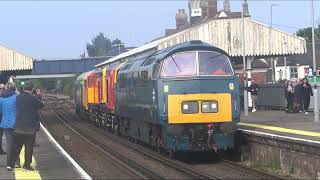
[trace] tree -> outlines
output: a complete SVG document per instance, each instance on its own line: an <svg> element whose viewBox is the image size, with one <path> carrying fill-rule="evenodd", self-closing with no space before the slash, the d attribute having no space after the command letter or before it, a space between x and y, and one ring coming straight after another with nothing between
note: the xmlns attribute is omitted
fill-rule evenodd
<svg viewBox="0 0 320 180"><path fill-rule="evenodd" d="M87 43L86 48L87 48L88 56L90 57L101 56L105 56L108 52L109 51L114 47L112 46L120 43L122 43L121 40L120 41L117 37L115 40L110 40L109 38L105 37L103 33L100 32L92 41L92 44Z"/></svg>
<svg viewBox="0 0 320 180"><path fill-rule="evenodd" d="M307 42L308 43L312 43L312 28L310 27L306 28L300 29L297 31L297 36L304 38ZM320 28L315 28L315 41L320 41Z"/></svg>
<svg viewBox="0 0 320 180"><path fill-rule="evenodd" d="M112 41L112 45L114 45L123 44L123 42L117 38L116 39ZM120 45L122 46L124 45Z"/></svg>
<svg viewBox="0 0 320 180"><path fill-rule="evenodd" d="M89 56L92 57L97 56L101 56L105 55L108 50L111 49L112 45L111 44L111 40L104 36L104 34L100 32L92 41L92 44L87 43L87 51Z"/></svg>

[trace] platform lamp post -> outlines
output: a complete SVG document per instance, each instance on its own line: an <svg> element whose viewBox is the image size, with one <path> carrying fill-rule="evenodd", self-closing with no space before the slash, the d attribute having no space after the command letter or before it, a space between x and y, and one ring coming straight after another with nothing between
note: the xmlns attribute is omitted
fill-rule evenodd
<svg viewBox="0 0 320 180"><path fill-rule="evenodd" d="M280 6L277 4L272 4L270 7L270 22L269 37L269 53L271 56L271 47L272 43L271 43L272 27L273 11L273 7L276 6ZM272 82L275 82L275 69L274 65L273 58L271 58L272 78Z"/></svg>
<svg viewBox="0 0 320 180"><path fill-rule="evenodd" d="M313 72L314 86L314 122L319 122L319 110L318 93L316 80L317 72L316 62L315 53L315 41L314 24L314 0L311 0L311 10L312 28L312 40L313 58Z"/></svg>
<svg viewBox="0 0 320 180"><path fill-rule="evenodd" d="M247 86L248 82L247 84L246 71L246 66L245 49L245 35L244 26L245 28L244 23L244 8L242 8L242 30L241 34L242 48L243 64L243 69L244 85L244 115L247 116L248 116L248 97ZM245 3L245 1L242 2Z"/></svg>

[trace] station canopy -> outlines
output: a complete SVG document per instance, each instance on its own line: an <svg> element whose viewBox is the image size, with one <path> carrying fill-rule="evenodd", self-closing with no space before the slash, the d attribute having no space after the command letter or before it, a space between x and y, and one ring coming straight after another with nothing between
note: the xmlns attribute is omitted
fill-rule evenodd
<svg viewBox="0 0 320 180"><path fill-rule="evenodd" d="M242 26L242 18L223 18L219 19L214 19L172 35L167 37L162 42L158 44L158 50L173 45L192 40L200 40L222 49L227 52L231 56L242 56L242 46L241 42ZM306 54L306 41L302 38L279 30L274 28L270 29L271 28L267 25L253 20L249 17L244 18L245 56L256 56L261 57L300 54Z"/></svg>
<svg viewBox="0 0 320 180"><path fill-rule="evenodd" d="M33 58L9 48L0 45L0 71L14 71L31 70L33 67Z"/></svg>
<svg viewBox="0 0 320 180"><path fill-rule="evenodd" d="M172 35L160 38L145 45L121 54L110 59L95 66L98 67L116 61L125 59L134 54L155 48L159 50L177 44L194 40L200 40L222 49L228 53L231 57L238 57L242 56L242 42L241 38L242 30L242 18L217 18L183 30ZM268 25L253 20L249 17L244 18L245 46L245 55L253 57L262 57L285 56L300 54L306 54L306 43L305 39L274 28L271 29Z"/></svg>

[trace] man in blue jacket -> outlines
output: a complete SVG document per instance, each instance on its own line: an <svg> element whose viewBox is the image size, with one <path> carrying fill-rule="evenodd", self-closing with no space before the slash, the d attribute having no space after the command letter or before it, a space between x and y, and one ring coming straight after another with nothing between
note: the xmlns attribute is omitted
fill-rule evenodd
<svg viewBox="0 0 320 180"><path fill-rule="evenodd" d="M13 150L13 141L14 129L16 118L16 98L17 96L15 92L15 85L13 82L9 82L5 84L5 89L2 93L0 100L0 107L2 115L2 120L0 124L0 126L3 130L6 138L6 144L7 162L7 166L9 163L9 159ZM21 163L17 163L17 167L19 167Z"/></svg>

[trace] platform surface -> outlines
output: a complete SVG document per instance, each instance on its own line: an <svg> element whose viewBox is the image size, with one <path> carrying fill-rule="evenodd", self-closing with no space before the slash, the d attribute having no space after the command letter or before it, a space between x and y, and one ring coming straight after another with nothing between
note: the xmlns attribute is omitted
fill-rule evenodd
<svg viewBox="0 0 320 180"><path fill-rule="evenodd" d="M287 136L295 138L300 138L315 141L320 141L320 122L314 122L314 112L309 112L308 116L304 113L286 113L285 111L281 111L271 110L269 111L263 110L255 112L249 112L249 116L244 116L243 111L241 114L241 122L237 124L240 129L245 129L275 134L283 136Z"/></svg>
<svg viewBox="0 0 320 180"><path fill-rule="evenodd" d="M6 166L6 155L0 155L0 179L77 179L81 178L78 172L74 167L59 151L49 139L45 133L42 130L37 133L36 142L37 146L34 147L33 160L31 166L35 168L35 171L26 171L16 167L15 171L11 172L7 171ZM20 155L21 161L21 165L23 165L24 159L24 155L23 150ZM5 137L3 137L3 147L5 150Z"/></svg>

